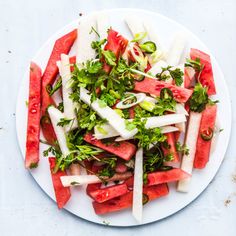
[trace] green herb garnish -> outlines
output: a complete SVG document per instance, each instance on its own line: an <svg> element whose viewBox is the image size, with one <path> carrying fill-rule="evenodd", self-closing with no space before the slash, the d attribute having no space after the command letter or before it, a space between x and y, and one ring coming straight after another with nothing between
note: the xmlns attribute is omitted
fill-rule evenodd
<svg viewBox="0 0 236 236"><path fill-rule="evenodd" d="M155 76L160 80L165 80L163 81L170 79L168 78L172 78L175 82L176 85L179 86L183 83L183 76L184 74L180 68L178 68L172 69L172 66L167 66L166 68L162 68L162 71ZM169 74L166 74L166 72L169 72Z"/></svg>

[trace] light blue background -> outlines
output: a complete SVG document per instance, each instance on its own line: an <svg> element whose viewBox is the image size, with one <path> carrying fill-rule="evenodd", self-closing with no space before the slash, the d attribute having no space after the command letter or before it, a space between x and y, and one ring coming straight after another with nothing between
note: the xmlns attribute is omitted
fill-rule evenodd
<svg viewBox="0 0 236 236"><path fill-rule="evenodd" d="M79 17L80 12L85 14L95 10L120 7L139 8L150 10L163 14L181 23L195 33L209 48L215 56L222 68L230 91L232 106L234 108L236 104L236 78L235 74L236 64L236 0L178 0L162 0L156 1L136 0L109 0L105 1L79 0L43 0L39 1L25 0L0 0L0 128L0 236L9 236L78 235L82 236L93 235L111 236L122 235L150 235L218 236L222 235L236 236L236 150L235 146L236 140L235 123L236 115L233 109L233 121L231 141L222 166L216 177L202 195L190 205L180 212L162 221L140 227L128 228L113 228L93 224L78 218L63 210L59 211L53 201L46 196L23 166L23 162L17 142L15 130L15 102L22 76L30 60L42 44L46 41L48 37L69 22ZM225 204L227 199L231 201L226 207Z"/></svg>

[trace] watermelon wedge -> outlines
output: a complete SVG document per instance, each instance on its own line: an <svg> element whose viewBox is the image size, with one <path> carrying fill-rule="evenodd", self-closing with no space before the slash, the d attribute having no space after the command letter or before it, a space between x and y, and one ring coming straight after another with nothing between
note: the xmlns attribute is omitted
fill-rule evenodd
<svg viewBox="0 0 236 236"><path fill-rule="evenodd" d="M172 169L167 171L155 172L149 173L147 177L148 183L147 185L150 186L159 184L164 183L173 182L187 178L191 176L191 175L182 170L178 168L174 168Z"/></svg>
<svg viewBox="0 0 236 236"><path fill-rule="evenodd" d="M211 145L214 130L217 112L217 106L215 105L208 105L204 111L203 111L200 125L198 137L197 141L195 157L194 162L194 168L200 169L204 168L209 160ZM212 135L209 140L204 140L204 136L203 136L205 132L208 132L208 135Z"/></svg>
<svg viewBox="0 0 236 236"><path fill-rule="evenodd" d="M125 160L130 160L135 153L136 151L136 146L126 141L119 142L105 143L104 143L100 140L95 139L91 133L87 133L84 137L84 140L89 143L106 151L116 155L121 158Z"/></svg>
<svg viewBox="0 0 236 236"><path fill-rule="evenodd" d="M54 104L52 100L47 91L47 86L53 84L55 80L58 73L58 68L56 64L57 61L60 60L61 54L68 54L77 36L77 30L74 30L69 33L56 40L51 54L47 65L42 78L42 114L45 114L47 108L50 104Z"/></svg>
<svg viewBox="0 0 236 236"><path fill-rule="evenodd" d="M93 207L94 209L96 214L105 214L122 210L128 208L132 206L133 193L132 191L128 192L128 193L102 203L99 203L94 201L93 203ZM161 185L157 185L143 188L143 193L145 197L145 202L153 200L160 197L166 196L169 192L168 186L165 184L159 184Z"/></svg>
<svg viewBox="0 0 236 236"><path fill-rule="evenodd" d="M168 88L172 91L174 98L177 102L181 102L185 103L189 98L191 96L192 92L191 90L173 85L166 82L155 80L157 79L145 78L144 80L139 82L135 82L135 86L134 90L141 92L152 94L158 96L160 95L160 91L164 88Z"/></svg>
<svg viewBox="0 0 236 236"><path fill-rule="evenodd" d="M164 155L171 154L173 155L173 161L171 162L179 162L179 156L175 146L176 141L174 132L169 132L171 133L166 133L165 135L167 138L167 142L169 147L167 148L163 146L162 145L162 149L164 153Z"/></svg>
<svg viewBox="0 0 236 236"><path fill-rule="evenodd" d="M31 62L30 67L30 77L29 90L28 109L28 113L27 134L26 146L25 167L28 168L32 168L37 167L37 165L39 161L39 146L40 124L40 116L41 94L41 70L39 66L33 62Z"/></svg>
<svg viewBox="0 0 236 236"><path fill-rule="evenodd" d="M192 176L179 168L173 168L173 169L165 171L157 171L150 173L147 174L147 184L144 186L149 186L161 184L166 183L173 182L187 178ZM132 177L124 181L129 189L132 189L133 185L133 175Z"/></svg>
<svg viewBox="0 0 236 236"><path fill-rule="evenodd" d="M123 54L128 44L128 40L126 39L117 32L114 30L110 28L108 32L107 42L104 48L105 52L107 50L112 51L115 55L117 59L119 58L121 54ZM110 72L111 68L112 67L105 62L104 64L104 68L102 69L108 73Z"/></svg>
<svg viewBox="0 0 236 236"><path fill-rule="evenodd" d="M52 180L53 185L56 199L57 203L59 209L63 208L66 203L67 203L71 196L70 189L69 187L64 187L61 182L60 178L61 176L65 176L67 175L65 171L58 170L56 173L53 173L53 170L56 164L56 160L54 157L50 157L49 160L50 167Z"/></svg>
<svg viewBox="0 0 236 236"><path fill-rule="evenodd" d="M56 142L57 138L55 133L50 119L48 115L44 114L46 115L42 116L40 122L42 130L43 135L46 140L50 145L54 146Z"/></svg>
<svg viewBox="0 0 236 236"><path fill-rule="evenodd" d="M214 80L212 67L211 60L209 55L197 49L191 48L190 52L190 56L192 60L196 60L194 59L199 58L202 65L204 65L204 67L200 75L199 81L202 85L207 87L208 89L208 95L212 95L216 94L216 90Z"/></svg>
<svg viewBox="0 0 236 236"><path fill-rule="evenodd" d="M122 184L114 185L109 187L103 188L93 189L95 190L91 191L91 185L88 190L88 188L87 187L87 192L90 197L97 202L101 203L107 201L116 197L122 196L123 195L129 192L129 191L126 184L124 183Z"/></svg>

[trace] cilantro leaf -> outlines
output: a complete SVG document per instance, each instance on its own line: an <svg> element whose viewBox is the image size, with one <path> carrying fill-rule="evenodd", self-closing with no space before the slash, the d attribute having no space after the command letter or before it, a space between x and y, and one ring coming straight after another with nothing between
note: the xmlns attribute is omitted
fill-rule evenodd
<svg viewBox="0 0 236 236"><path fill-rule="evenodd" d="M200 83L197 83L194 88L193 94L192 95L189 101L190 109L191 111L198 112L202 112L205 108L209 101L208 95L207 92L207 87L203 87Z"/></svg>
<svg viewBox="0 0 236 236"><path fill-rule="evenodd" d="M172 78L175 82L176 85L179 86L183 83L183 76L184 74L180 68L178 68L172 69L172 66L168 66L165 68L163 67L161 72L157 74L156 73L156 77L160 80L163 80L164 81L170 78ZM165 72L169 72L169 74L168 74Z"/></svg>
<svg viewBox="0 0 236 236"><path fill-rule="evenodd" d="M177 151L183 154L184 155L189 155L189 149L184 143L182 146L180 142L176 142L175 146Z"/></svg>
<svg viewBox="0 0 236 236"><path fill-rule="evenodd" d="M69 124L70 124L70 122L74 119L61 118L59 122L58 121L57 126L59 126L63 127Z"/></svg>
<svg viewBox="0 0 236 236"><path fill-rule="evenodd" d="M112 66L116 66L116 61L117 59L114 53L115 52L113 52L109 50L104 50L103 49L102 54L104 57L107 64Z"/></svg>

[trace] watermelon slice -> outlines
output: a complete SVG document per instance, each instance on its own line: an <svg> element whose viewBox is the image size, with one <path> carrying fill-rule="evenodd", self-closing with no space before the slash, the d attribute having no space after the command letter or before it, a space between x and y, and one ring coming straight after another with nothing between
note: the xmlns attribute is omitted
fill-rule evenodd
<svg viewBox="0 0 236 236"><path fill-rule="evenodd" d="M213 135L215 125L217 110L217 106L215 105L208 105L204 111L203 111L200 125L198 137L197 141L195 157L194 162L194 168L200 169L204 168L209 160L211 145L212 139L206 140L201 136L206 132L208 132L208 135ZM209 134L210 131L211 134Z"/></svg>
<svg viewBox="0 0 236 236"><path fill-rule="evenodd" d="M121 54L123 54L128 44L128 40L123 37L124 36L119 35L119 33L110 28L108 32L108 35L107 42L104 48L105 52L107 50L112 51L115 55L117 59L119 58ZM110 72L111 68L112 67L105 62L104 63L104 72L105 70L108 74Z"/></svg>
<svg viewBox="0 0 236 236"><path fill-rule="evenodd" d="M54 104L52 100L47 91L47 86L53 84L57 76L58 72L58 68L56 64L57 61L60 60L61 54L68 54L77 36L77 30L74 30L69 33L56 40L51 54L47 65L42 78L42 114L45 114L47 108L50 104Z"/></svg>
<svg viewBox="0 0 236 236"><path fill-rule="evenodd" d="M73 66L76 62L76 56L71 56L69 59L71 66L70 68L71 70L72 73L74 69L74 66Z"/></svg>
<svg viewBox="0 0 236 236"><path fill-rule="evenodd" d="M89 143L106 151L116 155L121 158L125 160L130 160L135 153L136 151L136 146L126 141L119 142L105 143L104 143L100 140L95 139L91 133L87 133L84 137L84 140Z"/></svg>
<svg viewBox="0 0 236 236"><path fill-rule="evenodd" d="M128 192L128 193L102 203L99 203L94 201L93 203L93 207L95 211L96 214L105 214L122 210L123 209L130 208L132 205L133 193L132 191ZM159 184L161 185L157 185L143 188L143 193L145 197L145 202L153 200L160 197L166 196L169 192L168 186L165 184Z"/></svg>
<svg viewBox="0 0 236 236"><path fill-rule="evenodd" d="M202 85L207 87L208 89L208 95L212 95L216 94L216 90L214 80L212 67L211 60L209 55L197 49L191 48L190 52L190 56L192 60L196 60L194 59L199 58L202 65L204 65L204 67L200 75L199 81Z"/></svg>
<svg viewBox="0 0 236 236"><path fill-rule="evenodd" d="M56 142L57 138L55 133L50 119L48 115L44 115L43 117L42 115L40 122L42 130L43 135L46 140L50 145L54 146Z"/></svg>
<svg viewBox="0 0 236 236"><path fill-rule="evenodd" d="M54 189L56 199L57 203L59 209L63 208L66 203L67 203L71 196L70 189L69 187L64 187L61 182L60 178L61 176L65 176L67 175L65 171L58 170L56 173L53 173L53 170L56 164L56 160L54 157L50 157L49 160L51 173L52 181Z"/></svg>
<svg viewBox="0 0 236 236"><path fill-rule="evenodd" d="M41 94L41 71L40 67L33 62L31 62L30 67L30 79L29 90L28 111L27 136L26 144L26 148L25 167L28 168L32 168L37 167L37 165L39 161L39 146L40 124L40 116Z"/></svg>
<svg viewBox="0 0 236 236"><path fill-rule="evenodd" d="M147 174L147 184L144 186L149 186L161 184L166 183L173 182L187 178L192 176L179 168L173 168L173 169L165 171L157 171L150 173ZM133 175L132 177L126 180L125 179L126 186L127 184L128 189L132 189L133 185Z"/></svg>
<svg viewBox="0 0 236 236"><path fill-rule="evenodd" d="M185 103L189 98L191 96L192 92L191 90L176 86L177 85L173 85L166 82L155 80L157 79L145 78L144 80L139 82L135 82L135 86L134 90L141 92L152 94L158 96L160 95L160 91L164 88L168 88L172 91L174 98L177 102L181 102Z"/></svg>
<svg viewBox="0 0 236 236"><path fill-rule="evenodd" d="M129 192L129 191L126 184L124 183L122 184L114 185L109 187L96 189L93 189L93 191L91 191L91 185L88 189L87 187L87 192L89 196L97 202L101 203L107 201L116 197L122 196L123 195ZM95 187L95 185L92 186ZM96 188L98 186L97 184Z"/></svg>
<svg viewBox="0 0 236 236"><path fill-rule="evenodd" d="M179 162L179 156L175 146L176 140L175 141L175 136L174 132L169 132L171 133L166 133L165 135L167 138L167 142L169 147L167 148L166 149L163 145L162 148L162 149L164 153L164 155L171 154L173 155L173 161L171 162Z"/></svg>
<svg viewBox="0 0 236 236"><path fill-rule="evenodd" d="M190 175L184 171L178 168L174 168L172 169L167 171L155 172L149 173L147 177L148 183L147 185L150 186L159 184L164 183L172 182L184 179L190 177Z"/></svg>
<svg viewBox="0 0 236 236"><path fill-rule="evenodd" d="M191 67L185 67L184 70L184 87L187 88L193 88L195 83L195 70Z"/></svg>

